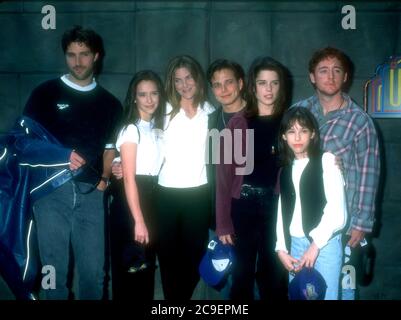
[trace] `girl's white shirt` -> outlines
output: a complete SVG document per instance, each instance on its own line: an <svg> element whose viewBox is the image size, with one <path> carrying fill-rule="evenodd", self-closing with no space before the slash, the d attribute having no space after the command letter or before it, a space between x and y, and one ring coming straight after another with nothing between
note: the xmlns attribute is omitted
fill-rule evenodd
<svg viewBox="0 0 401 320"><path fill-rule="evenodd" d="M173 107L168 103L166 107L167 111L163 141L163 148L164 162L159 175L159 185L166 187L177 188L185 188L201 186L207 183L206 166L206 153L208 130L208 115L216 109L208 102L204 102L203 108L199 105L195 116L191 118L187 117L184 110L181 109L172 120L169 114Z"/></svg>
<svg viewBox="0 0 401 320"><path fill-rule="evenodd" d="M116 148L120 153L121 146L126 143L132 143L137 144L136 175L145 175L158 176L163 160L161 145L162 145L162 130L154 129L153 126L153 121L148 122L141 119L138 124L129 124L126 128L121 130L118 136L116 144Z"/></svg>
<svg viewBox="0 0 401 320"><path fill-rule="evenodd" d="M334 233L344 228L347 218L347 208L344 187L345 183L341 171L335 163L335 157L332 153L325 152L322 157L324 190L327 202L324 209L320 223L314 229L310 231L309 235L320 249L324 247L331 238ZM302 227L302 215L300 198L299 193L299 185L302 173L309 161L309 157L302 159L294 159L292 167L292 176L296 197L295 206L292 220L290 226L290 235L294 237L306 237ZM276 232L277 234L276 251L280 250L289 252L285 242L282 218L281 199L281 195L278 203ZM311 188L310 192L314 192Z"/></svg>

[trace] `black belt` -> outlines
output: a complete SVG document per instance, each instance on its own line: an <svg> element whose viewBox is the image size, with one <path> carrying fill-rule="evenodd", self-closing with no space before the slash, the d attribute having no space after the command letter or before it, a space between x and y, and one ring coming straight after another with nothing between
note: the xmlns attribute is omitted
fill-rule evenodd
<svg viewBox="0 0 401 320"><path fill-rule="evenodd" d="M247 184L243 184L241 187L241 193L240 191L241 199L251 199L264 197L272 194L272 192L271 188L257 187Z"/></svg>

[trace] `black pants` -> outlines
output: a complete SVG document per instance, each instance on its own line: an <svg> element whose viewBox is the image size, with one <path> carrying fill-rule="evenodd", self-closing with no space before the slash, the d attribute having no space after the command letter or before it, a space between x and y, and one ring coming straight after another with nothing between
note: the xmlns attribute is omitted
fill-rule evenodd
<svg viewBox="0 0 401 320"><path fill-rule="evenodd" d="M258 197L232 199L232 217L236 236L235 241L235 246L236 260L233 266L232 281L232 286L230 294L230 298L234 300L254 300L254 287L255 279L258 286L260 298L263 300L270 300L287 299L287 279L285 270L282 266L275 252L276 234L276 218L277 198L270 193L266 195Z"/></svg>
<svg viewBox="0 0 401 320"><path fill-rule="evenodd" d="M210 195L207 184L202 186L191 188L167 188L159 186L158 197L158 209L156 210L157 222L156 230L158 235L157 250L160 268L164 296L166 300L175 301L181 301L190 299L199 280L198 266L205 252L208 239L208 230L210 223L210 203L209 199Z"/></svg>
<svg viewBox="0 0 401 320"><path fill-rule="evenodd" d="M134 222L127 203L124 191L123 180L113 181L112 186L112 190L113 200L110 206L110 245L113 300L129 300L133 301L142 300L153 300L154 294L155 262L156 257L155 250L154 214L156 178L149 176L136 176L136 181L138 188L140 203L145 222L149 232L150 242L148 245L144 246L134 241ZM147 269L133 273L128 273L129 266L135 262L138 252L143 253L145 259L149 266Z"/></svg>

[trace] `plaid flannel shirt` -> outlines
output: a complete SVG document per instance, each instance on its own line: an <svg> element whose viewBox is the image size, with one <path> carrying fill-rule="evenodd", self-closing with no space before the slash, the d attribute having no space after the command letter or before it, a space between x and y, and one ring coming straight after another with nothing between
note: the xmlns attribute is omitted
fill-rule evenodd
<svg viewBox="0 0 401 320"><path fill-rule="evenodd" d="M343 97L347 104L344 108L330 112L324 115L322 107L316 95L294 104L294 106L306 107L313 113L319 124L322 150L332 153L342 159L348 210L350 218L350 228L354 228L366 232L371 232L375 219L375 201L379 180L380 167L379 146L377 135L372 119L347 95L343 93Z"/></svg>

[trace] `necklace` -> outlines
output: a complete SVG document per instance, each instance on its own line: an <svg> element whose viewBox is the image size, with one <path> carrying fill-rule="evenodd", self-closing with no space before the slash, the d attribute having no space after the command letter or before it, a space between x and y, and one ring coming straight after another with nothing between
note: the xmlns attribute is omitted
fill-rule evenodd
<svg viewBox="0 0 401 320"><path fill-rule="evenodd" d="M242 100L240 108L234 112L228 112L228 114L233 114L238 112L242 110L246 105L245 101L243 100ZM225 120L223 108L222 106L221 111L221 115L222 121L224 125L225 129L227 125Z"/></svg>
<svg viewBox="0 0 401 320"><path fill-rule="evenodd" d="M335 108L330 108L331 112L332 111L340 110L342 107L345 101L346 100L342 97L341 103L337 108L333 107Z"/></svg>
<svg viewBox="0 0 401 320"><path fill-rule="evenodd" d="M327 108L327 109L323 107L322 108L325 116L328 113L336 111L342 109L343 106L345 101L346 101L342 96L342 101L340 105L338 106L340 107L334 108Z"/></svg>
<svg viewBox="0 0 401 320"><path fill-rule="evenodd" d="M347 102L345 98L343 96L342 101L342 102L339 108L340 109L344 108L347 104Z"/></svg>
<svg viewBox="0 0 401 320"><path fill-rule="evenodd" d="M338 106L338 110L341 109L345 101L345 100L342 96L342 101L339 107Z"/></svg>
<svg viewBox="0 0 401 320"><path fill-rule="evenodd" d="M226 124L224 116L223 108L221 108L221 116L223 124L224 124L224 128L226 128Z"/></svg>

